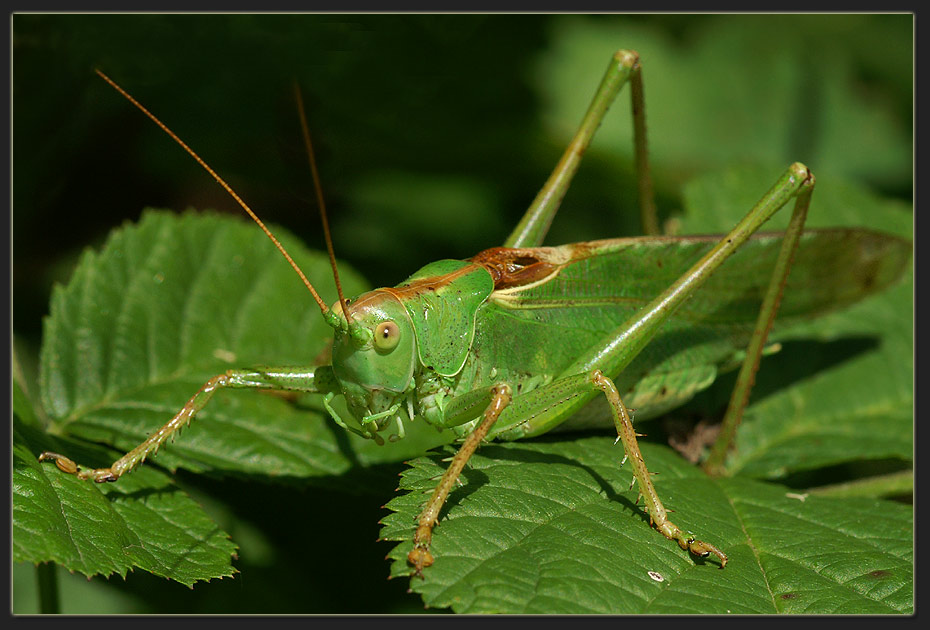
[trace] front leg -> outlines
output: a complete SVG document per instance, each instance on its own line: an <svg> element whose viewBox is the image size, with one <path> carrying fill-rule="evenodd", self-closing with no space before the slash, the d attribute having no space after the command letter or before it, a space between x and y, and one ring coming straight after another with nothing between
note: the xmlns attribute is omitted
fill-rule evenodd
<svg viewBox="0 0 930 630"><path fill-rule="evenodd" d="M209 401L218 390L225 388L239 388L311 393L323 393L332 391L336 384L331 368L327 365L314 368L267 368L248 370L231 370L210 379L190 399L175 416L143 442L106 468L90 469L80 467L74 461L63 455L52 452L44 452L38 456L39 461L52 460L61 471L75 475L81 479L91 479L97 483L117 481L119 477L141 464L149 455L154 456L159 448L169 437L173 439Z"/></svg>
<svg viewBox="0 0 930 630"><path fill-rule="evenodd" d="M433 558L429 550L432 530L436 523L441 509L464 467L504 410L511 403L511 388L505 384L499 384L490 389L491 399L485 410L483 419L467 437L434 490L424 509L418 517L418 525L414 538L414 548L408 555L408 563L414 567L415 574L422 577L422 569L433 564Z"/></svg>
<svg viewBox="0 0 930 630"><path fill-rule="evenodd" d="M625 453L624 461L631 460L633 473L653 525L666 537L677 542L680 547L704 558L712 552L721 560L721 568L726 566L728 556L714 545L696 539L669 520L667 511L658 496L639 448L629 415L613 382L599 370L563 378L511 400L511 389L503 383L492 388L492 400L485 410L483 419L467 438L443 475L418 519L418 525L414 538L414 548L408 555L408 562L414 569L415 575L422 575L422 570L433 563L433 557L429 550L432 532L442 507L468 460L492 429L494 435L507 434L510 430L519 432L520 426L533 422L557 421L571 415L579 404L583 404L602 391L610 405L619 441L623 442Z"/></svg>

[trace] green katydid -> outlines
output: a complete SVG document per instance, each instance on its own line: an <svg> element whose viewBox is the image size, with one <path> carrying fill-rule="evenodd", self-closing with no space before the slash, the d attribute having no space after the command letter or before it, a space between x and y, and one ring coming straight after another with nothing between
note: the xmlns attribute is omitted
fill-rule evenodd
<svg viewBox="0 0 930 630"><path fill-rule="evenodd" d="M584 152L610 104L627 80L631 85L636 150L644 223L649 234L657 231L646 153L642 81L637 54L620 50L613 59L573 142L519 225L501 247L485 251L466 261L442 261L428 265L396 287L375 290L358 297L327 307L304 277L327 323L335 329L332 365L232 370L210 379L164 427L106 469L83 469L61 454L43 453L39 459L53 459L61 470L95 481L114 481L140 463L193 418L218 389L226 387L321 393L332 418L345 429L380 442L386 430L401 439L407 423L419 418L466 438L420 516L408 561L418 575L433 562L428 545L442 505L472 453L484 439L514 439L541 434L566 423L593 400L605 400L652 522L664 535L698 556L714 553L725 567L727 554L673 525L657 494L638 447L630 415L620 394L644 416L679 402L674 392L637 393L625 371L659 331L676 325L670 317L677 311L698 323L712 320L715 311L751 330L750 304L759 313L722 436L731 436L746 400L800 235L815 179L804 165L793 164L740 223L725 237L618 239L551 247L540 246ZM830 231L815 233L807 246L831 251L841 243L871 254L852 257L859 265L837 269L829 291L812 286L807 293L787 299L790 315L812 314L845 305L887 285L898 276L908 253L901 241L868 232ZM769 283L743 272L738 278L749 297L735 295L732 305L701 303L697 289L711 277L727 279L723 261L742 246L749 247L754 260L777 259ZM665 248L677 248L681 266L665 272L681 277L657 295L644 300L635 287L618 287L610 272L634 257L660 261ZM780 250L776 237L751 238L761 225L791 199L796 199L794 213ZM228 190L274 241L257 217L201 159L153 116L142 108ZM706 343L713 355L700 360L721 363L732 361L733 350L717 348L713 337ZM344 396L353 419L341 417L331 402L338 395ZM723 437L708 466L718 465L732 438ZM318 179L310 150L313 179ZM766 292L760 310L758 295ZM729 330L715 334L730 338Z"/></svg>

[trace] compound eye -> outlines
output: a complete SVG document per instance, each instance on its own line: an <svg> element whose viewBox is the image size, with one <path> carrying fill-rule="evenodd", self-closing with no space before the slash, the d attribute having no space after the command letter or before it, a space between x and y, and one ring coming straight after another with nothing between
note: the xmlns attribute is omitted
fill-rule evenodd
<svg viewBox="0 0 930 630"><path fill-rule="evenodd" d="M377 350L383 352L387 352L392 350L397 346L400 336L400 331L398 325L393 321L386 321L379 323L375 330L374 339L374 345Z"/></svg>

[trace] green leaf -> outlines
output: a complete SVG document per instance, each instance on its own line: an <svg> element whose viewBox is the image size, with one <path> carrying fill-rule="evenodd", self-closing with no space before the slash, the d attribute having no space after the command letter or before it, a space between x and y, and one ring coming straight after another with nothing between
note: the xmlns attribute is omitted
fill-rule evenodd
<svg viewBox="0 0 930 630"><path fill-rule="evenodd" d="M711 171L689 181L682 190L683 211L679 219L678 231L683 234L722 233L728 230L751 208L786 169L787 165L773 167L756 164L744 164ZM805 228L836 227L869 228L908 238L913 236L913 218L911 206L898 200L881 197L864 187L844 178L819 174L815 169L816 182ZM787 227L790 211L783 210L766 223L763 229L767 231L778 231Z"/></svg>
<svg viewBox="0 0 930 630"><path fill-rule="evenodd" d="M17 420L14 425L12 496L13 500L13 562L53 562L88 576L118 574L124 578L129 570L139 568L190 586L196 582L234 575L231 559L237 548L196 503L172 483L167 476L148 466L118 483L101 487L62 473L54 467L37 461L37 453L47 449L88 456L87 448L72 441L53 440Z"/></svg>
<svg viewBox="0 0 930 630"><path fill-rule="evenodd" d="M87 575L121 573L135 566L184 583L232 574L229 557L234 547L219 528L155 467L281 478L330 477L358 466L410 457L448 439L419 422L401 445L388 449L344 433L312 399L300 405L261 392L233 391L220 393L175 443L167 444L155 458L115 484L97 485L71 477L35 459L42 450L58 451L85 466L106 466L168 421L209 377L230 368L254 365L309 365L326 349L332 334L294 273L257 228L240 220L218 216L148 211L139 223L114 231L100 253L87 250L67 287L56 287L41 349L41 394L56 431L114 447L118 451L86 448L71 440L54 447L17 445L14 479L14 542L17 560L54 561ZM324 289L331 275L326 257L309 251L284 232L278 236L328 300L336 300L332 290ZM344 288L351 296L365 287L352 271L343 273Z"/></svg>
<svg viewBox="0 0 930 630"><path fill-rule="evenodd" d="M794 472L861 460L894 458L910 462L913 448L913 276L909 271L898 285L846 310L800 324L772 337L782 343L782 351L763 360L752 399L737 437L736 451L729 463L730 471L765 478L780 478ZM683 231L723 231L759 198L777 174L777 170L752 167L739 167L711 173L689 183L685 190L685 212L681 227ZM880 198L858 186L834 177L818 178L809 214L810 227L864 227L912 238L912 218L908 205ZM771 229L779 229L785 222L786 216L773 218Z"/></svg>
<svg viewBox="0 0 930 630"><path fill-rule="evenodd" d="M772 357L764 362L758 381L760 388L765 388L781 374L802 373L808 376L788 389L783 388L756 398L747 412L737 439L736 452L729 462L730 470L757 477L777 478L799 470L807 470L859 460L893 458L910 463L913 451L913 362L912 313L913 285L910 279L877 299L866 302L817 323L823 329L846 330L845 335L829 343L785 342L786 355ZM805 360L803 371L796 370L799 360Z"/></svg>
<svg viewBox="0 0 930 630"><path fill-rule="evenodd" d="M165 147L166 139L88 72L99 64L162 116L248 198L269 209L261 216L312 227L294 200L308 183L287 86L294 76L307 92L338 252L380 284L391 285L428 261L469 255L498 243L532 197L576 125L610 54L622 45L643 53L651 157L663 212L677 206L680 184L706 168L748 161L785 166L796 158L807 162L820 178L810 221L820 221L828 170L905 196L911 191L913 18L909 15L755 16L354 16L348 21L325 16L81 16L17 15L14 20L16 96L15 276L16 334L31 334L48 301L46 286L72 268L75 249L157 199L187 200L204 185L202 172ZM339 531L336 546L325 523L310 536L310 519L293 516L289 489L276 488L280 510L243 496L264 494L269 467L240 459L236 450L213 451L209 440L190 452L184 444L204 429L197 423L128 480L164 466L251 476L248 491L235 482L222 484L233 533L242 545L243 582L219 581L166 597L164 580L94 581L100 587L136 594L150 611L281 611L385 609L402 601L406 580L382 581L377 563L384 552L363 546L375 537ZM374 461L394 458L409 440L381 449L345 435L309 400L291 425L278 422L295 408L264 394L226 392L212 401L218 437L237 429L238 400L254 400L256 416L244 415L250 438L271 467L284 456L278 446L293 446L294 460L281 466L281 475L308 473L338 491L307 498L355 526L377 519L346 515L354 501L328 501L348 485L325 471ZM637 233L627 94L624 90L588 153L551 232L550 244ZM786 340L781 351L764 359L756 407L810 379L820 380L851 358L866 356L849 335L884 340L840 319L837 330L818 329ZM59 419L59 431L95 422L92 436L128 447L165 421L210 375L245 363L219 360L194 370L180 361L178 374L185 380L160 404L143 384L138 412L160 405L145 423L111 426L94 411ZM256 319L266 333L286 329L254 361L277 363L298 345L294 327L277 319L293 305L314 311L291 271L283 268L289 284L274 295L289 296L283 310ZM721 589L719 570L703 564L703 596L739 601L744 589ZM30 448L60 448L84 463L108 464L117 452L83 451L71 443ZM271 547L276 564L248 563L256 537L239 532L260 526L259 546ZM300 462L299 454L319 443L340 454L314 463ZM270 245L259 236L242 255L252 257ZM589 570L563 592L584 594ZM835 357L808 367L815 346ZM643 536L671 546L639 517ZM102 606L80 590L83 611ZM870 382L849 389L882 396ZM771 184L778 170L767 176L749 203ZM913 354L905 351L892 371L898 374ZM188 329L187 336L213 333L210 320L206 329ZM454 216L459 229L447 230L442 216ZM147 365L145 347L130 371ZM106 195L95 184L103 172L106 176ZM540 111L552 133L541 135ZM44 464L44 475L60 475L53 465ZM659 456L660 480L670 469ZM783 359L773 383L766 376ZM761 420L747 417L744 433ZM178 256L201 255L182 246ZM216 490L203 475L194 482ZM840 204L855 209L855 196ZM664 601L680 601L672 589ZM482 229L479 219L497 217Z"/></svg>
<svg viewBox="0 0 930 630"><path fill-rule="evenodd" d="M741 162L787 165L798 159L816 170L883 184L906 184L911 162L910 130L902 127L890 102L864 91L855 70L862 44L850 45L847 39L866 39L877 25L863 16L742 16L702 16L689 22L684 37L659 24L619 18L615 21L580 15L560 21L546 55L540 61L539 88L545 95L549 119L565 121L557 131L567 141L580 111L584 111L591 94L577 86L595 82L611 53L621 46L638 51L642 61L649 126L650 158L662 178L691 172ZM607 116L594 147L615 156L632 156L632 130L626 116Z"/></svg>
<svg viewBox="0 0 930 630"><path fill-rule="evenodd" d="M23 381L19 376L21 373L15 352L13 353L13 363L14 373L18 376L14 376L12 384L13 394L13 410L15 415L24 423L32 427L38 428L43 425L37 416L35 409L25 389Z"/></svg>
<svg viewBox="0 0 930 630"><path fill-rule="evenodd" d="M901 283L846 310L792 327L777 335L781 350L764 359L727 471L736 478L714 481L661 446L642 444L648 468L659 473L654 482L677 525L722 548L731 557L725 571L710 571L715 561L696 560L647 526L648 516L632 505L637 490L628 491L631 475L618 470L622 453L610 438L483 446L464 471L465 487L453 492L436 528L431 550L437 561L410 584L429 606L450 607L457 612L581 613L815 613L911 612L912 608L912 515L909 507L878 499L824 498L749 479L774 479L848 462L891 459L909 462L913 448L912 277L909 272ZM776 179L777 169L737 168L709 174L686 187L683 233L722 231L731 228ZM888 202L844 182L827 178L816 190L810 215L815 225L864 225L910 238L910 214L904 204ZM387 504L395 512L384 520L383 538L405 542L391 552L393 576L410 574L406 560L417 517L441 470L434 459L417 459L400 484L412 492ZM710 405L711 413L721 414L733 383L724 379L690 409ZM659 584L648 576L651 570L666 578Z"/></svg>
<svg viewBox="0 0 930 630"><path fill-rule="evenodd" d="M209 378L228 369L263 365L308 367L324 356L333 335L294 272L254 224L214 215L176 215L150 211L136 224L115 231L99 254L87 251L67 287L55 290L41 351L42 400L59 427L70 435L109 444L123 451L131 449L168 421ZM311 396L304 406L255 391L223 391L202 411L181 439L161 450L156 461L169 469L212 470L282 478L339 475L357 465L404 459L442 442L434 431L424 431L398 448L385 449L338 429ZM292 237L278 229L280 239L329 303L335 300L328 260L322 254L310 252ZM350 297L364 290L363 282L350 270L343 272L343 288Z"/></svg>
<svg viewBox="0 0 930 630"><path fill-rule="evenodd" d="M632 474L618 466L623 452L610 438L592 437L582 439L483 446L466 467L464 487L454 490L434 532L432 550L436 563L424 571L424 579L412 578L411 586L430 607L450 607L458 613L666 613L761 614L781 612L830 613L891 613L912 611L912 508L881 500L798 497L785 488L743 479L712 480L664 447L643 444L644 457L656 475L655 484L678 525L723 548L730 557L725 570L719 570L715 559L697 561L649 526L641 508L635 506L636 489L629 490ZM434 457L417 459L403 477L400 487L411 492L390 502L382 537L403 541L391 553L393 576L407 575L406 554L412 548L413 521L443 465Z"/></svg>

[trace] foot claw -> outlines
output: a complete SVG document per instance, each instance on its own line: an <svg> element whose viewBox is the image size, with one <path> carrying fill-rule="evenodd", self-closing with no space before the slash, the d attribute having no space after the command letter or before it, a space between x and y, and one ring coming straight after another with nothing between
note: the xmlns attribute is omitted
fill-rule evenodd
<svg viewBox="0 0 930 630"><path fill-rule="evenodd" d="M720 569L726 566L728 558L722 551L713 545L693 538L680 541L680 546L684 549L686 549L692 553L701 557L706 557L712 553L716 555L721 560Z"/></svg>
<svg viewBox="0 0 930 630"><path fill-rule="evenodd" d="M51 452L43 452L38 457L38 461L53 460L58 469L67 474L74 475L83 480L91 479L98 483L110 482L114 482L118 480L119 476L113 472L111 468L86 470L82 470L73 460L57 453Z"/></svg>
<svg viewBox="0 0 930 630"><path fill-rule="evenodd" d="M422 570L423 569L432 565L434 560L429 550L425 547L416 546L413 550L409 552L407 557L408 563L413 566L415 575L423 579Z"/></svg>

